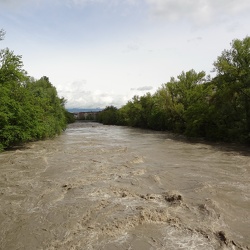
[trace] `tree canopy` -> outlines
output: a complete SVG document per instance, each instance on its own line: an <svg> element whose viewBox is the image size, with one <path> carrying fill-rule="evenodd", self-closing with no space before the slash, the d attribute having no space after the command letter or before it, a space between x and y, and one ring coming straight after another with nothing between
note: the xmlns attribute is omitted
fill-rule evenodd
<svg viewBox="0 0 250 250"><path fill-rule="evenodd" d="M0 151L4 149L24 142L52 137L62 132L66 127L67 121L71 119L64 107L65 101L63 98L59 98L55 87L50 83L49 78L45 76L38 80L29 77L23 67L22 57L14 54L15 53L7 48L0 50ZM3 39L4 31L0 30L0 39Z"/></svg>
<svg viewBox="0 0 250 250"><path fill-rule="evenodd" d="M211 140L218 140L232 142L239 142L250 143L250 37L246 36L243 40L236 39L232 41L230 49L224 50L214 63L214 67L215 77L206 76L205 71L197 72L193 69L186 72L182 72L176 78L172 77L168 83L162 85L154 94L148 93L142 97L136 96L125 105L119 109L109 109L108 115L105 109L100 116L102 121L109 117L117 117L112 120L112 124L133 126L158 130L167 130L195 137L202 137Z"/></svg>

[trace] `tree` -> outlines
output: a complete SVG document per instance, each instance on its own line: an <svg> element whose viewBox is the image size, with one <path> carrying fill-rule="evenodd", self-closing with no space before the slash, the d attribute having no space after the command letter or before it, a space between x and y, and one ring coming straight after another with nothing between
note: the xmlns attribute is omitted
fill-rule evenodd
<svg viewBox="0 0 250 250"><path fill-rule="evenodd" d="M0 151L4 149L20 143L54 136L66 128L66 118L64 105L66 100L57 96L57 92L54 86L49 81L48 77L43 77L39 80L35 80L29 77L23 67L21 56L16 56L13 52L8 49L0 50Z"/></svg>
<svg viewBox="0 0 250 250"><path fill-rule="evenodd" d="M21 57L14 55L14 53L8 49L0 50L0 148L8 147L11 144L30 139L30 134L26 130L21 128L27 125L29 120L26 115L25 108L27 93L23 87L28 78L25 71L22 68L22 64Z"/></svg>
<svg viewBox="0 0 250 250"><path fill-rule="evenodd" d="M150 118L149 125L150 123L150 128L157 130L173 130L172 124L171 121L170 110L171 102L168 90L167 89L165 84L163 84L156 92L152 97L153 99L153 105Z"/></svg>
<svg viewBox="0 0 250 250"><path fill-rule="evenodd" d="M206 77L204 70L198 73L193 70L183 72L175 78L173 77L153 94L147 94L143 96L134 96L131 101L118 110L107 109L104 117L109 117L115 114L116 119L112 120L118 124L160 130L168 130L195 137L203 137L210 140L237 141L250 143L250 37L247 37L242 40L236 39L231 44L231 49L223 51L214 64L216 75L213 79Z"/></svg>
<svg viewBox="0 0 250 250"><path fill-rule="evenodd" d="M186 72L183 71L180 75L178 75L176 80L173 76L170 80L170 82L166 83L166 89L168 93L169 102L169 106L168 111L170 115L170 120L172 124L171 126L173 130L177 132L184 133L186 129L187 125L187 119L186 113L189 108L196 103L197 100L201 98L197 91L200 85L206 81L205 76L205 72L203 71L196 73L193 69Z"/></svg>
<svg viewBox="0 0 250 250"><path fill-rule="evenodd" d="M213 119L211 119L213 115L213 110L210 104L210 100L213 95L213 85L209 81L202 84L198 84L193 91L191 98L193 101L187 108L184 115L186 124L185 134L189 136L196 137L204 137L208 139L212 139L211 136L211 132L214 132L214 126Z"/></svg>
<svg viewBox="0 0 250 250"><path fill-rule="evenodd" d="M73 113L71 113L65 109L65 115L67 123L67 124L74 123L76 119L75 118Z"/></svg>
<svg viewBox="0 0 250 250"><path fill-rule="evenodd" d="M42 76L39 80L27 83L26 87L33 97L33 101L32 105L36 111L36 118L34 119L37 123L36 125L38 134L36 135L40 138L44 138L51 137L57 134L60 134L62 130L66 129L66 121L64 104L66 99L58 97L56 88L52 85L47 76Z"/></svg>
<svg viewBox="0 0 250 250"><path fill-rule="evenodd" d="M115 107L111 105L112 106L108 106L98 114L98 121L106 125L116 125L117 123L117 117L118 109Z"/></svg>
<svg viewBox="0 0 250 250"><path fill-rule="evenodd" d="M148 93L143 96L139 97L137 95L133 97L131 101L128 101L126 105L122 108L120 113L123 118L125 124L131 126L136 127L149 128L150 126L150 118L151 112L153 105L152 97L150 93Z"/></svg>
<svg viewBox="0 0 250 250"><path fill-rule="evenodd" d="M236 39L231 44L231 49L223 51L214 64L216 75L214 79L214 83L216 87L216 97L213 104L216 106L220 118L218 126L220 128L224 131L224 137L228 137L228 139L239 139L245 141L250 142L250 37L247 37L242 40Z"/></svg>

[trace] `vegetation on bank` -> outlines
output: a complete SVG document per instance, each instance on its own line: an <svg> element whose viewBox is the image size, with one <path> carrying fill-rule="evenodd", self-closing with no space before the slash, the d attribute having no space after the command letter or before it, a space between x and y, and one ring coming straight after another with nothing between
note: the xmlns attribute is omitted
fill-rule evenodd
<svg viewBox="0 0 250 250"><path fill-rule="evenodd" d="M72 116L66 110L64 106L65 102L65 98L59 98L55 87L50 83L49 78L45 76L38 80L28 76L26 71L24 70L21 56L15 54L7 48L0 50L0 151L13 146L24 142L42 139L49 138L61 133L66 127L67 122L72 121ZM0 29L0 40L2 40L4 35L4 31Z"/></svg>
<svg viewBox="0 0 250 250"><path fill-rule="evenodd" d="M105 124L122 125L152 129L157 130L167 130L193 137L202 137L208 140L216 140L221 141L250 143L250 37L247 37L242 40L237 39L232 41L230 50L224 50L214 63L214 67L215 77L206 76L205 71L197 72L193 69L187 72L183 72L175 78L173 76L168 83L162 85L154 94L148 93L142 97L136 96L119 109L113 106L106 107L98 116L98 121Z"/></svg>

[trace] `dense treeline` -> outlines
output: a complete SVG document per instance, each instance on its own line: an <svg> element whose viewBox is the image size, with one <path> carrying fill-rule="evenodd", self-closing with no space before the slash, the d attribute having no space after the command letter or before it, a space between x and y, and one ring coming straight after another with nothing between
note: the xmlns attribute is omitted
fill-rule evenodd
<svg viewBox="0 0 250 250"><path fill-rule="evenodd" d="M231 49L223 51L214 63L214 67L215 77L212 79L203 72L198 72L191 70L187 72L183 72L176 78L172 77L168 83L162 85L152 96L149 92L143 96L134 96L132 100L119 109L112 106L106 107L101 113L98 118L99 122L106 124L123 125L160 130L166 130L184 134L188 136L205 138L209 140L216 140L232 142L239 142L250 143L250 37L247 37L242 40L236 39L231 44Z"/></svg>
<svg viewBox="0 0 250 250"><path fill-rule="evenodd" d="M58 97L56 89L50 82L48 77L45 76L38 80L29 77L23 68L21 57L16 55L7 48L0 50L0 151L23 142L42 139L52 137L59 133L66 128L67 121L70 121L72 118L68 112L64 109L65 100ZM0 31L0 41L4 35L3 30Z"/></svg>

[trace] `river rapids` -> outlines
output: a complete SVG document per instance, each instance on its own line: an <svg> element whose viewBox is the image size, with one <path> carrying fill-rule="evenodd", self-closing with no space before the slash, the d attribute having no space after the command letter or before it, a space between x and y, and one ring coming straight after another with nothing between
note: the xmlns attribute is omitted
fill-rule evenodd
<svg viewBox="0 0 250 250"><path fill-rule="evenodd" d="M96 123L77 122L70 125L64 133L54 139L29 143L24 146L0 154L0 249L5 250L76 250L84 249L113 250L146 250L165 249L169 250L190 249L198 250L227 249L250 249L250 149L234 145L210 144L199 141L188 141L181 137L165 132L157 132L126 127L106 126Z"/></svg>

